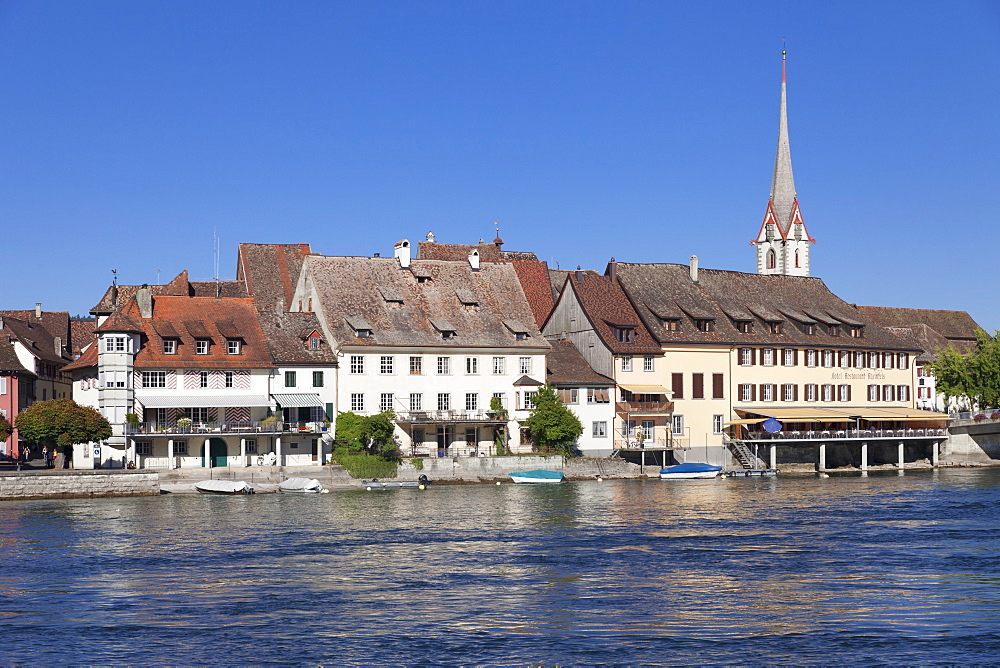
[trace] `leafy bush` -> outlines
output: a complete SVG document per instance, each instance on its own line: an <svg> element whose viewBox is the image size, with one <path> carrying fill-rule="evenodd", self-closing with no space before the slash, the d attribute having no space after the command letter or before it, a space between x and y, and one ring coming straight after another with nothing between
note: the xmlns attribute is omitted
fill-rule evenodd
<svg viewBox="0 0 1000 668"><path fill-rule="evenodd" d="M347 470L352 477L357 479L368 478L395 478L397 474L399 459L367 454L351 454L341 451L334 451L333 459Z"/></svg>

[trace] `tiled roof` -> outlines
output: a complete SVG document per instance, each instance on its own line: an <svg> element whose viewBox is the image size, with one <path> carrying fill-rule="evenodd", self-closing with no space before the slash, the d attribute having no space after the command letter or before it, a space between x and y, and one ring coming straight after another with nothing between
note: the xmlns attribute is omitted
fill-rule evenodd
<svg viewBox="0 0 1000 668"><path fill-rule="evenodd" d="M264 311L259 313L259 317L266 341L274 362L279 365L337 365L336 350L325 337L316 314L311 312L278 314ZM319 350L308 350L308 335L315 331L320 334Z"/></svg>
<svg viewBox="0 0 1000 668"><path fill-rule="evenodd" d="M820 347L917 350L911 342L896 335L882 327L861 309L838 298L817 278L780 275L763 275L723 270L699 269L697 284L691 280L688 266L677 264L636 264L617 262L616 269L618 280L653 335L662 343L711 343L729 345L810 345ZM795 321L781 311L802 312L811 316L821 315L825 320L844 323L839 336L829 335L825 327L817 327L814 335L806 335ZM681 317L679 331L668 331L663 325L663 319L691 308L697 303L700 316L713 318L713 331L699 331L689 312ZM750 333L741 333L725 310L735 308L757 316ZM766 322L779 318L783 323L780 334L770 334ZM863 324L863 338L853 338L848 330L850 324Z"/></svg>
<svg viewBox="0 0 1000 668"><path fill-rule="evenodd" d="M562 289L566 282L567 278L575 274L575 270L562 270L549 268L548 273L553 305L557 302ZM597 276L600 273L593 270L581 270L583 273Z"/></svg>
<svg viewBox="0 0 1000 668"><path fill-rule="evenodd" d="M22 364L16 354L12 340L12 337L5 332L0 332L0 372L10 374L18 374L31 373Z"/></svg>
<svg viewBox="0 0 1000 668"><path fill-rule="evenodd" d="M96 320L70 320L71 336L71 353L75 356L81 353L84 348L94 342L96 326Z"/></svg>
<svg viewBox="0 0 1000 668"><path fill-rule="evenodd" d="M975 350L976 331L982 329L967 312L963 311L867 306L861 306L857 308L868 317L901 337L911 337L915 344L923 351L918 357L918 361L933 361L937 359L939 351L951 347L964 354Z"/></svg>
<svg viewBox="0 0 1000 668"><path fill-rule="evenodd" d="M99 333L106 332L142 333L143 329L137 321L120 311L115 311L98 327L94 331Z"/></svg>
<svg viewBox="0 0 1000 668"><path fill-rule="evenodd" d="M60 349L58 353L55 338L41 323L39 319L34 319L34 311L30 320L21 320L11 317L3 316L4 328L0 335L8 338L12 337L19 341L25 348L29 352L38 359L60 366L69 362L70 358L65 352L66 341L64 337L60 342Z"/></svg>
<svg viewBox="0 0 1000 668"><path fill-rule="evenodd" d="M246 297L246 290L242 281L193 281L187 282L188 290L187 296L208 297ZM94 314L108 314L130 301L142 285L118 285L109 287L99 302L89 311ZM178 279L183 275L187 281L185 271L167 285L147 285L153 297L163 294L167 294L168 286L174 285L168 289L175 292L181 283Z"/></svg>
<svg viewBox="0 0 1000 668"><path fill-rule="evenodd" d="M541 328L550 313L554 304L547 263L539 260L516 260L512 263L534 316L536 325Z"/></svg>
<svg viewBox="0 0 1000 668"><path fill-rule="evenodd" d="M615 385L615 380L594 371L574 344L568 340L550 341L552 348L546 357L547 383L553 385Z"/></svg>
<svg viewBox="0 0 1000 668"><path fill-rule="evenodd" d="M245 284L247 294L254 299L260 313L276 313L278 300L282 305L282 310L286 311L292 308L291 300L299 277L304 258L312 254L309 244L261 244L241 243L238 250L237 279Z"/></svg>
<svg viewBox="0 0 1000 668"><path fill-rule="evenodd" d="M472 271L468 263L463 261L412 260L411 269L402 269L394 258L309 256L305 265L320 301L327 326L337 345L354 345L545 348L549 346L541 336L512 264L504 262L483 262L480 271ZM358 318L371 325L372 337L358 339L347 318ZM516 320L528 327L528 337L520 341L502 322L506 319ZM455 288L467 288L478 297L478 305L462 305ZM402 297L402 304L386 302L380 288L388 288ZM431 320L454 327L455 337L445 339L442 331L433 324ZM418 282L418 276L428 277Z"/></svg>
<svg viewBox="0 0 1000 668"><path fill-rule="evenodd" d="M577 276L571 273L565 288L574 290L579 302L595 331L605 345L615 354L650 354L662 352L661 346L650 333L619 285L608 277L582 272ZM629 343L624 343L618 340L616 329L629 328L634 329L634 339Z"/></svg>
<svg viewBox="0 0 1000 668"><path fill-rule="evenodd" d="M65 311L41 311L41 318L36 317L34 309L29 310L0 310L0 316L14 318L29 323L33 326L41 325L54 337L60 337L64 345L69 346L72 336L69 313Z"/></svg>
<svg viewBox="0 0 1000 668"><path fill-rule="evenodd" d="M96 367L98 362L98 347L95 345L91 345L75 360L69 364L62 368L63 371L69 371L83 368Z"/></svg>

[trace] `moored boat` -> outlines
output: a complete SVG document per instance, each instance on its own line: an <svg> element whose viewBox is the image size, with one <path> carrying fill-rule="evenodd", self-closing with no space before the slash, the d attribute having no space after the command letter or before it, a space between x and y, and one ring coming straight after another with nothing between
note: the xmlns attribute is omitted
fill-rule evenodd
<svg viewBox="0 0 1000 668"><path fill-rule="evenodd" d="M278 487L281 492L298 493L319 493L323 491L323 487L319 481L315 479L299 477L290 478L280 483Z"/></svg>
<svg viewBox="0 0 1000 668"><path fill-rule="evenodd" d="M514 483L540 483L544 484L559 483L564 482L564 475L562 472L537 469L536 470L521 472L514 472L509 474Z"/></svg>
<svg viewBox="0 0 1000 668"><path fill-rule="evenodd" d="M362 483L368 490L375 489L412 488L423 488L431 484L426 475L422 474L415 480L385 480L373 479L369 481L362 481Z"/></svg>
<svg viewBox="0 0 1000 668"><path fill-rule="evenodd" d="M200 493L211 494L237 495L242 494L254 494L254 488L244 481L216 480L205 480L196 483L192 486Z"/></svg>
<svg viewBox="0 0 1000 668"><path fill-rule="evenodd" d="M693 462L680 464L663 468L660 472L660 479L700 479L713 478L719 475L723 467L700 463Z"/></svg>

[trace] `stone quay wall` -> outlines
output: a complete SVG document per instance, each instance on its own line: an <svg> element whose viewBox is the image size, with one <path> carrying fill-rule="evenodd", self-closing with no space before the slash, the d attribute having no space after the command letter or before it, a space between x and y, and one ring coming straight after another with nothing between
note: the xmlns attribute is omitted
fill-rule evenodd
<svg viewBox="0 0 1000 668"><path fill-rule="evenodd" d="M463 482L468 483L501 481L509 483L511 472L539 469L562 471L568 479L594 479L598 477L613 478L637 478L642 476L639 465L615 459L574 458L564 461L561 456L507 456L503 457L491 457L421 458L421 469L414 465L410 459L400 464L397 474L397 480L415 480L421 475L426 475L431 482ZM647 467L646 474L658 474L660 467Z"/></svg>
<svg viewBox="0 0 1000 668"><path fill-rule="evenodd" d="M0 472L0 500L54 498L75 498L141 496L160 495L159 476L155 473L124 471L120 470L108 471L92 470L70 471L41 470L43 471L8 471Z"/></svg>

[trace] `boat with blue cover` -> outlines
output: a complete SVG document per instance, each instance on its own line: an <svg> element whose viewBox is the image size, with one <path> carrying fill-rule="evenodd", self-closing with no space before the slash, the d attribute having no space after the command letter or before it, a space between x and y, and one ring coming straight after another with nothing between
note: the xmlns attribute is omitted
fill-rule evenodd
<svg viewBox="0 0 1000 668"><path fill-rule="evenodd" d="M535 470L522 472L514 472L509 474L514 483L541 483L543 484L560 483L564 481L564 476L563 472L539 469Z"/></svg>
<svg viewBox="0 0 1000 668"><path fill-rule="evenodd" d="M684 463L663 468L660 472L660 479L700 479L713 478L719 475L723 467L710 465L705 463L692 463Z"/></svg>

